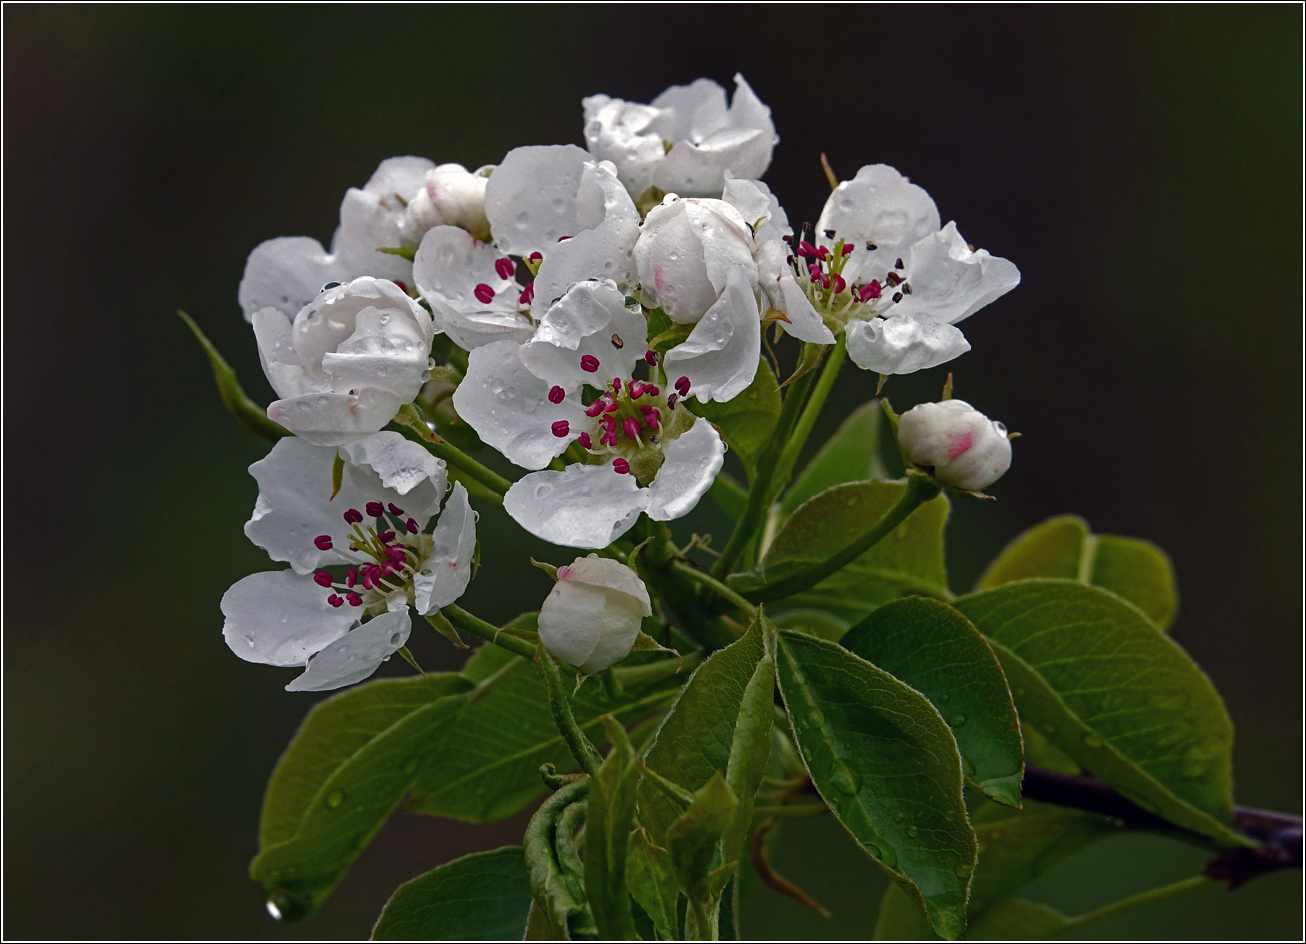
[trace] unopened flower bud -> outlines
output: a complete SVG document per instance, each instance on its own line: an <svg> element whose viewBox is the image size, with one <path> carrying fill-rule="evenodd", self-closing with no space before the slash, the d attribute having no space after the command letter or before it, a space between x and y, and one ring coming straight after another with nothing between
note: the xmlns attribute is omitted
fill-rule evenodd
<svg viewBox="0 0 1306 944"><path fill-rule="evenodd" d="M1005 427L999 422L990 420L963 400L950 399L939 402L919 404L899 417L898 438L904 457L912 464L932 471L932 475L941 485L973 492L985 488L1003 475L1011 464L1011 447Z"/></svg>
<svg viewBox="0 0 1306 944"><path fill-rule="evenodd" d="M404 236L417 243L426 231L438 225L451 225L463 228L479 239L488 239L489 225L485 212L485 197L490 167L483 167L472 173L461 165L452 163L438 166L427 172L423 187L409 200L404 223Z"/></svg>
<svg viewBox="0 0 1306 944"><path fill-rule="evenodd" d="M538 621L540 641L551 656L578 667L584 675L595 675L623 659L631 652L639 632L642 618L651 614L651 605L646 586L629 567L617 561L591 554L557 570L558 581L542 605Z"/></svg>

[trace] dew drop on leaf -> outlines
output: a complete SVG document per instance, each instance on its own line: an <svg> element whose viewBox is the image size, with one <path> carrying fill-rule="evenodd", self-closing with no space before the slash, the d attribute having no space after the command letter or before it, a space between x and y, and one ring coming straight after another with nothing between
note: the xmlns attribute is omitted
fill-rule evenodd
<svg viewBox="0 0 1306 944"><path fill-rule="evenodd" d="M328 808L337 808L342 804L345 798L344 792L339 790L334 790L327 796L325 801Z"/></svg>

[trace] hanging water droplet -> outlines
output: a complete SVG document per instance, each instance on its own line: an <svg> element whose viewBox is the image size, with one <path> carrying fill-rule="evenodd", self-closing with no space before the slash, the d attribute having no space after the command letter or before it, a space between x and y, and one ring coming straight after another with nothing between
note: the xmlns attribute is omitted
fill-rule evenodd
<svg viewBox="0 0 1306 944"><path fill-rule="evenodd" d="M861 776L844 762L840 761L835 761L830 777L831 784L842 793L850 797L855 797L861 790Z"/></svg>
<svg viewBox="0 0 1306 944"><path fill-rule="evenodd" d="M273 919L278 921L282 920L282 913L274 897L269 897L266 902L266 908L269 914Z"/></svg>
<svg viewBox="0 0 1306 944"><path fill-rule="evenodd" d="M326 798L325 803L328 808L337 808L342 804L345 798L344 791L336 790L330 793Z"/></svg>

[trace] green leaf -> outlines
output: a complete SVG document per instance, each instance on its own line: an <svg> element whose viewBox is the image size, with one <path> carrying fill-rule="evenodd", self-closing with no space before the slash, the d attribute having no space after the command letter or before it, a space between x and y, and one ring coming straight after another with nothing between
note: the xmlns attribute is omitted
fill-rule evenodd
<svg viewBox="0 0 1306 944"><path fill-rule="evenodd" d="M1036 577L1075 579L1113 592L1135 605L1163 631L1170 626L1179 607L1173 566L1165 552L1149 541L1112 535L1094 535L1082 518L1067 515L1052 518L1022 533L992 562L977 584L976 590L991 589L1018 580Z"/></svg>
<svg viewBox="0 0 1306 944"><path fill-rule="evenodd" d="M187 325L203 349L210 363L221 399L229 412L250 431L271 442L293 434L267 417L266 410L251 399L243 390L234 371L192 318L184 311L178 309L177 314Z"/></svg>
<svg viewBox="0 0 1306 944"><path fill-rule="evenodd" d="M976 845L964 804L961 760L951 730L926 698L886 672L834 644L801 633L781 631L777 646L778 679L796 739L812 781L828 806L861 847L923 906L933 927L946 938L956 939L964 928L967 891L976 859Z"/></svg>
<svg viewBox="0 0 1306 944"><path fill-rule="evenodd" d="M632 896L650 918L659 938L663 940L679 940L680 936L677 908L680 891L666 850L651 843L642 826L631 835L627 868L628 887Z"/></svg>
<svg viewBox="0 0 1306 944"><path fill-rule="evenodd" d="M871 401L861 406L850 414L807 466L781 502L782 513L787 516L802 504L826 489L842 483L887 478L879 454L879 440L883 417L877 401Z"/></svg>
<svg viewBox="0 0 1306 944"><path fill-rule="evenodd" d="M975 814L973 824L980 851L968 905L969 924L964 938L972 939L1018 937L1014 926L1009 936L988 933L1005 917L1019 914L1021 906L1013 903L1012 897L1083 849L1118 830L1107 818L1067 809L1030 802L1023 813L988 803ZM935 938L915 903L894 885L885 894L876 931L877 939L923 940Z"/></svg>
<svg viewBox="0 0 1306 944"><path fill-rule="evenodd" d="M564 786L544 801L528 823L523 839L523 851L532 897L541 907L552 926L568 939L575 933L593 932L592 920L586 903L583 881L583 869L574 846L574 832L583 820L592 779L586 777Z"/></svg>
<svg viewBox="0 0 1306 944"><path fill-rule="evenodd" d="M532 900L522 847L514 846L465 856L424 874L400 886L388 901L372 933L372 940L509 940L519 938L526 923Z"/></svg>
<svg viewBox="0 0 1306 944"><path fill-rule="evenodd" d="M275 767L264 796L259 838L261 848L289 840L296 834L313 800L333 774L372 741L413 712L444 696L468 690L472 684L462 675L450 673L416 678L376 681L360 685L322 701L312 709Z"/></svg>
<svg viewBox="0 0 1306 944"><path fill-rule="evenodd" d="M721 854L724 863L737 861L749 834L755 798L769 764L774 711L775 670L773 653L769 651L759 662L743 692L738 719L733 735L724 779L736 801L735 809L728 827L722 839ZM766 625L762 616L757 619L764 624L764 642L774 642L774 628Z"/></svg>
<svg viewBox="0 0 1306 944"><path fill-rule="evenodd" d="M949 598L943 552L943 533L950 505L942 495L922 505L893 532L844 569L823 581L812 591L791 598L792 603L822 606L855 619L872 609L902 595L915 594ZM793 511L768 548L763 563L766 582L774 582L828 558L833 551L848 545L877 523L904 493L904 483L864 482L839 485L826 490Z"/></svg>
<svg viewBox="0 0 1306 944"><path fill-rule="evenodd" d="M729 401L704 403L694 400L691 411L719 427L726 444L737 453L751 477L758 458L768 442L780 413L781 399L776 379L766 359L761 358L755 378L744 391Z"/></svg>
<svg viewBox="0 0 1306 944"><path fill-rule="evenodd" d="M1089 580L1091 584L1110 590L1137 606L1162 630L1170 628L1178 609L1178 599L1173 566L1167 554L1156 545L1141 539L1101 534L1097 539Z"/></svg>
<svg viewBox="0 0 1306 944"><path fill-rule="evenodd" d="M966 938L977 940L1048 940L1058 937L1071 927L1070 918L1048 905L1017 898L1005 900L987 911L971 928Z"/></svg>
<svg viewBox="0 0 1306 944"><path fill-rule="evenodd" d="M716 774L728 768L746 693L760 663L766 656L763 623L756 620L745 635L731 645L712 654L695 671L668 712L645 755L644 765L689 793L697 792ZM639 820L646 828L652 842L666 849L667 830L684 809L646 777L639 786Z"/></svg>
<svg viewBox="0 0 1306 944"><path fill-rule="evenodd" d="M456 726L458 717L469 701L468 693L442 696L407 712L355 750L333 770L311 800L293 837L264 847L251 864L251 876L265 887L285 919L292 920L312 913L394 809L424 763L430 759L439 734ZM290 789L290 793L307 792L300 786ZM342 724L352 726L351 718L341 720Z"/></svg>
<svg viewBox="0 0 1306 944"><path fill-rule="evenodd" d="M720 843L734 816L737 804L733 794L722 775L718 771L696 794L692 803L667 829L667 848L673 874L691 901L706 903L716 896L709 884L709 876L718 864Z"/></svg>
<svg viewBox="0 0 1306 944"><path fill-rule="evenodd" d="M584 863L586 889L599 937L606 940L637 940L631 910L626 874L629 842L635 812L638 769L633 750L624 730L605 715L605 728L613 746L592 782L586 824L586 851Z"/></svg>
<svg viewBox="0 0 1306 944"><path fill-rule="evenodd" d="M847 623L821 610L804 608L787 611L775 617L774 622L777 627L798 630L837 643L849 629Z"/></svg>
<svg viewBox="0 0 1306 944"><path fill-rule="evenodd" d="M575 761L550 717L545 685L532 664L523 658L488 692L471 704L456 726L434 737L433 762L420 771L406 810L486 823L506 818L528 806L544 790L538 772L543 763L553 763L559 771L575 770ZM585 685L571 703L578 724L592 739L602 734L599 716L610 712L621 724L629 724L669 703L684 676L678 674L645 687L626 689L614 701L607 701L598 685ZM463 671L477 682L495 673L516 657L495 645L478 648Z"/></svg>
<svg viewBox="0 0 1306 944"><path fill-rule="evenodd" d="M1034 578L965 597L953 604L990 640L1009 680L1018 711L1079 765L1142 806L1180 826L1224 842L1247 843L1231 829L1231 768L1232 726L1220 698L1208 679L1183 651L1131 605L1111 593L1072 581Z"/></svg>
<svg viewBox="0 0 1306 944"><path fill-rule="evenodd" d="M1023 749L1018 718L1002 669L990 646L970 622L953 608L937 600L913 597L890 602L850 629L840 642L846 649L886 671L927 697L952 728L968 779L994 800L1015 807L1020 807L1020 786L1024 773Z"/></svg>

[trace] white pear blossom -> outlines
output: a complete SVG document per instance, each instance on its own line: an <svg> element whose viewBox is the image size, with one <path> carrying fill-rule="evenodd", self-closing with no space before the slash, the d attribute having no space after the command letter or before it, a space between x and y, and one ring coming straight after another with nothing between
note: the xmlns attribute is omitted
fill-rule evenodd
<svg viewBox="0 0 1306 944"><path fill-rule="evenodd" d="M727 172L723 199L681 199L672 193L647 214L634 253L641 282L641 297L647 307L659 307L675 322L697 324L723 296L730 273L738 273L757 297L752 309L760 316L771 307L787 312L782 296L770 297L786 267L783 239L791 233L785 212L763 182L737 179ZM789 306L792 310L779 322L787 332L804 341L832 344L835 337L811 308Z"/></svg>
<svg viewBox="0 0 1306 944"><path fill-rule="evenodd" d="M1012 453L1010 440L1003 424L990 420L963 400L950 399L939 402L919 404L900 416L898 422L898 441L906 460L928 472L941 484L964 491L976 491L990 485L1004 474L1010 466Z"/></svg>
<svg viewBox="0 0 1306 944"><path fill-rule="evenodd" d="M612 161L629 193L638 200L656 203L662 193L673 192L686 196L720 197L727 171L744 178L761 178L769 165L774 144L779 143L769 109L758 98L740 74L735 76L735 97L727 109L726 91L716 82L702 77L689 85L670 87L648 105L627 102L600 94L583 99L585 141L591 153L601 159Z"/></svg>
<svg viewBox="0 0 1306 944"><path fill-rule="evenodd" d="M404 285L412 284L411 253L427 230L438 225L456 225L481 237L489 232L484 211L484 193L492 167L483 167L471 173L459 164L436 165L423 157L393 157L382 162L363 188L349 188L340 207L340 221L329 252L317 240L309 237L281 237L263 242L249 255L237 296L247 321L262 308L273 307L291 318L332 282L347 282L361 276L392 280Z"/></svg>
<svg viewBox="0 0 1306 944"><path fill-rule="evenodd" d="M528 340L548 308L576 282L594 278L612 280L624 291L633 290L635 279L631 253L639 233L639 215L609 162L597 162L586 151L573 145L520 147L508 153L487 184L485 206L491 246L470 237L466 231L448 226L432 228L422 240L414 259L414 281L441 329L466 350L497 340ZM527 286L518 283L516 256L526 261L535 278Z"/></svg>
<svg viewBox="0 0 1306 944"><path fill-rule="evenodd" d="M639 634L642 619L652 614L651 603L645 584L629 567L619 562L592 554L557 569L557 582L541 607L538 622L540 640L550 655L579 668L584 675L596 675L629 655Z"/></svg>
<svg viewBox="0 0 1306 944"><path fill-rule="evenodd" d="M413 400L429 376L431 345L436 332L431 315L392 282L364 276L323 292L295 315L293 323L279 310L269 307L256 312L252 320L264 371L279 398L268 407L269 417L297 435L319 445L337 445L383 428L404 404Z"/></svg>
<svg viewBox="0 0 1306 944"><path fill-rule="evenodd" d="M296 437L280 439L266 457L249 468L259 485L259 496L245 533L275 561L288 561L292 569L251 574L234 584L223 597L224 636L230 648L244 660L282 666L308 666L305 672L287 686L287 690L329 690L363 680L405 643L410 629L410 608L427 615L459 598L469 582L475 546L475 518L462 485L457 483L439 512L448 485L444 463L396 433L382 432L358 439L338 449L314 445ZM339 490L333 497L332 468L337 456L345 460ZM425 529L437 512L440 520L431 533Z"/></svg>
<svg viewBox="0 0 1306 944"><path fill-rule="evenodd" d="M672 520L689 512L707 490L723 463L724 447L715 427L686 410L682 400L708 391L704 398L748 384L727 352L731 344L685 357L664 375L657 371L658 357L648 349L644 316L626 307L624 296L614 283L593 281L575 285L550 309L530 343L496 342L470 352L468 373L454 394L454 407L482 438L519 466L536 471L514 484L505 497L505 509L527 530L553 543L577 547L604 547L631 526L642 511L657 520ZM703 323L734 332L758 331L755 311L738 325L705 317ZM569 455L580 459L560 470L545 468L575 444ZM633 378L641 361L648 370L649 381ZM736 281L736 294L752 297L742 281Z"/></svg>
<svg viewBox="0 0 1306 944"><path fill-rule="evenodd" d="M840 184L827 201L810 242L804 232L791 246L786 268L770 269L762 279L774 305L794 321L818 316L833 333L846 332L848 355L858 366L883 374L903 374L942 364L970 349L957 323L1017 286L1021 275L1013 263L967 245L952 221L941 228L938 211L929 195L886 164L863 166L854 179Z"/></svg>

